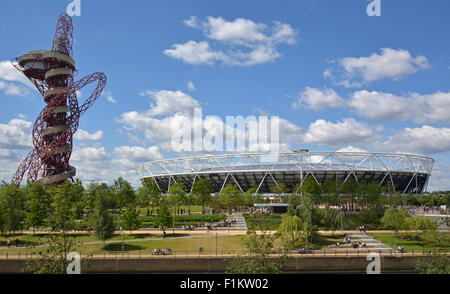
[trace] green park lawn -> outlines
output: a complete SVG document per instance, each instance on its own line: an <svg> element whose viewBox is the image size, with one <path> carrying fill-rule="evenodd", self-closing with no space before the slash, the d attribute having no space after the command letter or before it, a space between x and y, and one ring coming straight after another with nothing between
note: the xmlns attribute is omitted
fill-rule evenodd
<svg viewBox="0 0 450 294"><path fill-rule="evenodd" d="M404 247L406 251L412 252L410 251L415 250L421 251L428 249L438 250L441 249L449 249L444 247L439 247L428 244L425 240L420 239L418 233L407 233L401 232L396 234L396 241L394 246L394 233L387 232L385 233L367 233L369 235L394 249L400 246ZM406 236L406 239L401 239L401 236ZM450 234L449 232L444 234Z"/></svg>
<svg viewBox="0 0 450 294"><path fill-rule="evenodd" d="M198 253L200 247L204 248L205 253L211 252L214 253L216 249L216 238L214 235L210 236L200 236L193 238L167 239L162 239L162 235L146 234L141 235L125 235L125 241L141 239L141 241L129 242L124 242L124 251L134 253L149 254L156 248L169 248L179 254L185 254L187 253L194 254ZM115 237L109 241L113 240L118 242L103 244L103 243L82 245L76 250L83 254L95 254L114 253L122 251L122 235ZM244 235L235 235L231 236L217 236L217 248L219 252L229 253L246 250L243 244ZM313 238L313 243L308 245L312 249L328 249L328 246L342 240L342 235L333 235L318 235ZM0 249L0 258L8 252L8 255L25 254L27 248L15 248L14 246L10 249ZM76 235L76 240L80 242L93 242L100 241L92 235ZM29 240L34 239L35 245L41 244L45 241L45 236L33 236L29 235ZM28 254L42 251L43 247L32 248L31 246L28 250ZM279 248L282 246L281 241L277 240L274 247ZM161 238L158 240L142 240L149 238ZM26 236L18 235L19 239L26 238ZM167 237L172 237L169 233ZM183 235L178 235L175 237L180 237Z"/></svg>

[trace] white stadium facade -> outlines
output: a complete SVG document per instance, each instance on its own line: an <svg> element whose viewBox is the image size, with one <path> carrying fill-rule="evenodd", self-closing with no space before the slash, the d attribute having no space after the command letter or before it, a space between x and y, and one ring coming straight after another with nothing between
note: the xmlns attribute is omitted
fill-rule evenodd
<svg viewBox="0 0 450 294"><path fill-rule="evenodd" d="M161 160L140 164L137 171L142 181L153 180L164 192L176 181L182 181L189 192L194 182L201 178L205 178L211 185L214 192L220 192L227 183L231 182L244 193L255 182L258 188L257 193L270 193L271 186L277 186L282 183L292 189L299 183L303 183L308 177L312 177L319 184L325 181L335 181L342 184L352 178L359 182L377 182L393 191L404 193L423 193L426 189L432 170L434 162L432 158L420 155L356 152L309 152L305 150L281 153L276 156L266 153L251 153L210 155Z"/></svg>

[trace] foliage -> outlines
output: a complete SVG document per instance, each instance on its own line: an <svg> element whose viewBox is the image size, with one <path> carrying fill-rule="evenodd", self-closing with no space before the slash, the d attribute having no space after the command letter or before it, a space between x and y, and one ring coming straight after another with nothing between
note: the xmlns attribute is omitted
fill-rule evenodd
<svg viewBox="0 0 450 294"><path fill-rule="evenodd" d="M293 249L297 247L300 243L304 243L305 236L301 230L303 226L302 221L298 216L283 215L281 224L278 229L277 233L280 237L285 247L289 249Z"/></svg>
<svg viewBox="0 0 450 294"><path fill-rule="evenodd" d="M434 252L436 253L431 253L424 257L419 260L416 266L416 270L421 273L428 274L450 274L450 259L446 253L438 253Z"/></svg>
<svg viewBox="0 0 450 294"><path fill-rule="evenodd" d="M275 213L268 214L264 213L266 214L244 214L244 217L246 221L248 229L251 230L277 230L281 223L281 218L283 217L279 214L273 214Z"/></svg>
<svg viewBox="0 0 450 294"><path fill-rule="evenodd" d="M242 194L240 190L230 183L228 183L223 189L221 193L219 194L218 198L219 204L221 207L225 207L229 209L231 213L231 211L233 207L235 208L240 205L242 204L242 200L243 200Z"/></svg>
<svg viewBox="0 0 450 294"><path fill-rule="evenodd" d="M49 235L47 245L45 246L43 251L39 252L38 257L28 259L24 270L26 273L43 274L62 274L66 273L67 266L72 262L67 260L67 256L70 252L74 252L80 244L73 240L75 239L65 234L60 235Z"/></svg>
<svg viewBox="0 0 450 294"><path fill-rule="evenodd" d="M52 206L53 214L49 217L49 221L52 226L54 230L65 232L69 231L74 229L75 224L75 220L79 217L77 207L80 207L82 193L81 195L80 192L79 187L72 185L67 181L65 183L57 187L50 187L50 190L53 197L53 201Z"/></svg>
<svg viewBox="0 0 450 294"><path fill-rule="evenodd" d="M182 183L178 181L172 184L171 183L169 190L168 189L169 199L170 203L174 205L178 208L180 204L184 203L184 202L186 198L186 188L183 183Z"/></svg>
<svg viewBox="0 0 450 294"><path fill-rule="evenodd" d="M39 182L36 182L28 185L27 194L26 208L28 212L27 213L25 222L28 227L33 227L33 233L35 233L35 229L40 226L44 225L46 219L48 215L50 205L52 200L50 195L45 188L46 187Z"/></svg>
<svg viewBox="0 0 450 294"><path fill-rule="evenodd" d="M385 228L392 229L397 232L402 229L407 229L407 220L409 216L409 214L404 210L395 208L391 208L386 211L384 215L381 219L381 223L383 224Z"/></svg>
<svg viewBox="0 0 450 294"><path fill-rule="evenodd" d="M157 225L161 227L169 227L173 221L171 215L170 211L168 207L164 201L160 204L159 210L158 208L157 213Z"/></svg>
<svg viewBox="0 0 450 294"><path fill-rule="evenodd" d="M96 196L95 211L95 218L94 227L95 233L98 238L102 240L106 240L111 238L114 234L115 229L116 229L113 217L109 214L107 205L108 201L107 196L104 192L100 190Z"/></svg>
<svg viewBox="0 0 450 294"><path fill-rule="evenodd" d="M115 180L112 186L112 190L114 197L114 203L117 207L122 209L122 208L126 207L131 204L134 204L136 200L136 195L134 190L129 182L125 180L121 177L120 177L116 180Z"/></svg>
<svg viewBox="0 0 450 294"><path fill-rule="evenodd" d="M334 235L334 231L338 229L339 227L342 215L340 214L343 213L336 210L337 209L332 208L327 204L323 212L322 225L327 229L331 230Z"/></svg>
<svg viewBox="0 0 450 294"><path fill-rule="evenodd" d="M14 232L22 229L23 225L23 221L26 215L25 210L25 194L23 190L18 187L14 185L9 185L4 183L0 188L0 217L1 219L0 224L2 224L1 231L10 231Z"/></svg>
<svg viewBox="0 0 450 294"><path fill-rule="evenodd" d="M244 246L249 250L249 256L239 256L233 259L226 268L226 273L231 274L276 274L282 271L286 257L286 255L282 255L279 257L271 257L270 255L275 242L276 236L264 231L257 235L255 231L249 231L247 237L243 241Z"/></svg>
<svg viewBox="0 0 450 294"><path fill-rule="evenodd" d="M202 178L199 179L199 180L194 183L192 189L191 194L194 198L195 196L196 203L202 206L202 213L203 213L206 206L212 202L211 191L212 193L212 188L210 184L206 179Z"/></svg>
<svg viewBox="0 0 450 294"><path fill-rule="evenodd" d="M139 229L141 223L140 222L136 208L133 204L129 204L124 213L122 217L123 221L124 228L131 231L134 230Z"/></svg>

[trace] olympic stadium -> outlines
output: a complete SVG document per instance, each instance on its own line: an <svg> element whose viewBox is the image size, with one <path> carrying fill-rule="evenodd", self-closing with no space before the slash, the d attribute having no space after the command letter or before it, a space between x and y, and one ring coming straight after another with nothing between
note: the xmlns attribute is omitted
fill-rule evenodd
<svg viewBox="0 0 450 294"><path fill-rule="evenodd" d="M162 191L167 191L171 184L180 180L186 187L189 192L194 182L201 178L206 179L211 185L214 192L220 192L229 181L244 192L254 183L258 186L256 193L270 193L272 187L283 183L292 190L299 183L303 183L308 177L312 177L319 185L325 181L335 181L341 185L353 177L358 182L377 182L394 192L419 194L425 191L433 168L434 159L420 155L354 152L310 152L304 150L299 151L279 153L277 157L267 153L249 153L199 156L154 161L137 165L140 181L154 180Z"/></svg>

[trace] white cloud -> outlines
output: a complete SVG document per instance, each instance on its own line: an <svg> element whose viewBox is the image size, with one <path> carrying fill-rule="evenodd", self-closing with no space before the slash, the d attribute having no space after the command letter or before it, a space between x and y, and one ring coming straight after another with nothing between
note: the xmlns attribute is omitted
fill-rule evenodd
<svg viewBox="0 0 450 294"><path fill-rule="evenodd" d="M348 103L349 106L355 108L358 114L369 119L376 121L388 120L392 119L397 120L401 120L406 119L409 115L406 99L387 93L378 92L374 91L370 92L364 90L353 93Z"/></svg>
<svg viewBox="0 0 450 294"><path fill-rule="evenodd" d="M22 149L28 149L32 146L31 141L31 122L26 121L21 119L12 119L6 124L0 124L0 148L11 149L11 150Z"/></svg>
<svg viewBox="0 0 450 294"><path fill-rule="evenodd" d="M293 108L296 109L304 107L317 111L321 111L327 107L336 108L344 105L345 101L332 89L325 88L321 89L306 87L304 91L300 93L296 100L293 104Z"/></svg>
<svg viewBox="0 0 450 294"><path fill-rule="evenodd" d="M342 148L341 148L335 152L367 152L369 151L359 148L358 148L350 145Z"/></svg>
<svg viewBox="0 0 450 294"><path fill-rule="evenodd" d="M427 191L446 191L450 190L450 176L449 178L450 170L450 164L447 164L435 163L433 170L430 177L427 189Z"/></svg>
<svg viewBox="0 0 450 294"><path fill-rule="evenodd" d="M192 91L196 91L196 88L192 81L188 81L186 85L188 89L188 90Z"/></svg>
<svg viewBox="0 0 450 294"><path fill-rule="evenodd" d="M104 147L86 147L84 148L74 148L73 151L72 156L71 158L75 161L79 161L83 160L88 162L107 161L111 159L111 155L107 152L106 151Z"/></svg>
<svg viewBox="0 0 450 294"><path fill-rule="evenodd" d="M288 44L290 45L295 44L298 32L289 25L276 21L271 28L264 24L255 22L249 19L239 18L229 22L221 17L216 18L209 16L203 22L194 16L189 19L184 21L184 24L189 27L202 30L205 37L215 42L216 45L225 46L227 50L213 49L207 41L198 42L191 40L183 44L174 44L171 49L166 49L164 52L167 56L181 60L186 63L195 65L199 64L212 65L216 62L221 62L228 65L247 66L271 62L280 57L281 55L275 47L279 44Z"/></svg>
<svg viewBox="0 0 450 294"><path fill-rule="evenodd" d="M215 61L224 61L227 59L224 53L211 49L208 42L204 41L198 42L191 40L183 44L176 44L172 45L172 49L168 49L164 50L164 54L175 59L179 59L188 64L198 65L201 64L209 65L213 65Z"/></svg>
<svg viewBox="0 0 450 294"><path fill-rule="evenodd" d="M336 62L339 71L341 72L341 76L338 76L336 83L348 87L358 87L380 79L391 79L396 81L404 77L415 73L420 70L428 69L430 66L426 57L421 55L414 58L409 51L401 49L381 48L381 54L374 53L367 57L347 57L339 59ZM331 69L326 69L323 76L335 79Z"/></svg>
<svg viewBox="0 0 450 294"><path fill-rule="evenodd" d="M446 93L438 91L434 94L424 95L413 93L403 96L398 96L388 93L378 92L374 91L370 92L364 90L353 93L347 104L356 110L357 114L374 121L395 120L404 120L409 119L419 123L428 123L439 122L450 123L450 112L447 110L450 109L450 92Z"/></svg>
<svg viewBox="0 0 450 294"><path fill-rule="evenodd" d="M31 94L29 89L12 83L8 83L0 80L0 90L4 91L6 95L11 96L20 96L25 97Z"/></svg>
<svg viewBox="0 0 450 294"><path fill-rule="evenodd" d="M19 82L30 87L34 87L34 86L21 72L14 68L10 61L0 61L0 79L3 79L10 82Z"/></svg>
<svg viewBox="0 0 450 294"><path fill-rule="evenodd" d="M147 148L138 146L121 146L114 148L114 152L120 160L125 160L131 162L134 166L137 163L141 163L149 161L158 160L162 159L163 157L159 151L159 147L153 146Z"/></svg>
<svg viewBox="0 0 450 294"><path fill-rule="evenodd" d="M150 96L156 101L148 110L140 112L134 111L123 113L116 121L122 125L126 134L131 137L134 142L158 144L161 149L169 152L173 152L172 145L172 139L174 135L178 133L191 134L191 147L194 143L191 125L197 128L202 128L203 136L212 137L216 138L220 134L224 135L236 132L242 132L235 126L230 126L226 125L225 120L215 116L203 116L203 125L198 125L202 121L193 120L193 108L199 106L198 102L188 95L179 91L175 92L163 90L158 92L150 91L142 93ZM280 130L279 134L281 149L288 150L291 143L298 143L300 136L300 128L294 124L284 119L280 118L279 122ZM256 147L260 150L267 150L269 144L265 143L264 139L259 142L250 141L247 136L246 141L247 147ZM270 117L268 123L268 131L270 132ZM270 133L266 141L271 142ZM226 143L226 136L223 140L224 146ZM209 145L206 138L205 145ZM145 140L140 139L141 134ZM154 117L159 114L161 117ZM220 148L225 148L221 144Z"/></svg>
<svg viewBox="0 0 450 294"><path fill-rule="evenodd" d="M328 145L332 146L352 144L364 142L375 138L375 134L368 125L356 121L352 118L347 118L340 122L334 123L326 121L322 119L316 121L310 124L309 128L305 136L305 143L309 143L321 145Z"/></svg>
<svg viewBox="0 0 450 294"><path fill-rule="evenodd" d="M117 101L112 94L112 92L108 90L103 92L102 96L105 96L107 99L107 101L114 104L118 102Z"/></svg>
<svg viewBox="0 0 450 294"><path fill-rule="evenodd" d="M79 140L84 141L97 141L102 140L103 136L103 131L101 130L99 130L92 134L88 132L81 129L80 129L75 133L74 137Z"/></svg>
<svg viewBox="0 0 450 294"><path fill-rule="evenodd" d="M150 116L166 115L179 112L183 113L187 113L192 112L193 109L200 106L197 100L194 99L189 95L180 91L171 91L167 90L153 91L147 90L143 92L140 95L149 97L156 103L152 103L150 109L146 113Z"/></svg>
<svg viewBox="0 0 450 294"><path fill-rule="evenodd" d="M383 144L388 148L401 151L421 153L427 154L440 153L450 151L450 128L437 128L426 125L419 128L406 128L403 130L396 133L388 138Z"/></svg>

